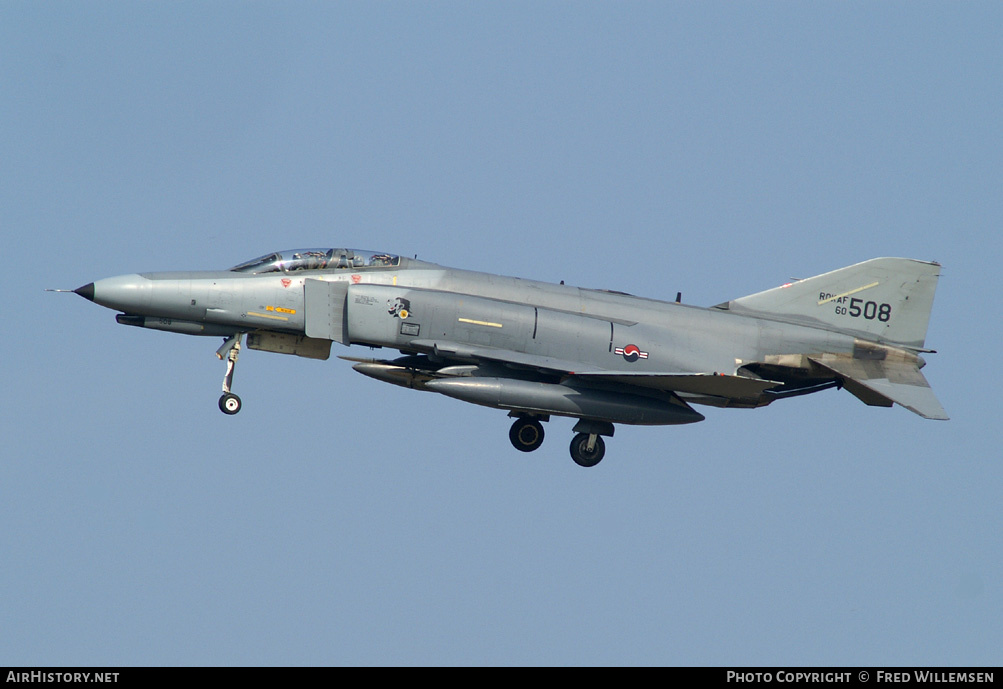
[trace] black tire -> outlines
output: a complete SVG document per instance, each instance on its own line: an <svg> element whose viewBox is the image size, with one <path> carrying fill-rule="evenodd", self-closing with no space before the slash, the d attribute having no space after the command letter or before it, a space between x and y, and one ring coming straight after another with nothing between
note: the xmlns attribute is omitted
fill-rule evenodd
<svg viewBox="0 0 1003 689"><path fill-rule="evenodd" d="M542 425L538 420L531 418L525 417L516 419L511 428L509 434L510 441L515 448L523 452L531 452L537 449L542 445L544 438L544 430Z"/></svg>
<svg viewBox="0 0 1003 689"><path fill-rule="evenodd" d="M236 395L232 393L224 393L219 399L219 408L224 414L231 415L237 414L240 410L242 405L240 398Z"/></svg>
<svg viewBox="0 0 1003 689"><path fill-rule="evenodd" d="M597 436L593 449L590 453L587 449L589 439L589 435L585 433L580 433L575 435L571 442L570 449L571 456L575 463L583 467L592 467L599 463L603 458L605 453L605 444L601 436Z"/></svg>

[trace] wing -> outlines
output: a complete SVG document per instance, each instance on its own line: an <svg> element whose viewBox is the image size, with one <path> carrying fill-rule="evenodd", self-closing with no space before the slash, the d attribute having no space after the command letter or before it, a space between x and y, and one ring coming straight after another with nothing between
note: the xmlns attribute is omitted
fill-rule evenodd
<svg viewBox="0 0 1003 689"><path fill-rule="evenodd" d="M779 382L755 378L714 373L662 372L628 372L612 371L571 361L495 348L428 340L415 340L410 345L429 354L474 363L496 363L586 382L638 387L715 399L720 406L757 406L763 403L761 396L764 390L780 386Z"/></svg>

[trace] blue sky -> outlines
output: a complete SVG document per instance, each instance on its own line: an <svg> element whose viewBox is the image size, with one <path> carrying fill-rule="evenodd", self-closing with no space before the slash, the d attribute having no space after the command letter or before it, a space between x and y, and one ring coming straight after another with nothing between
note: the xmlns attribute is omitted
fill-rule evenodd
<svg viewBox="0 0 1003 689"><path fill-rule="evenodd" d="M1003 166L1002 7L993 2L531 3L7 2L0 5L0 220L8 258L1 351L6 387L0 408L0 665L290 664L999 665L1003 628L999 367ZM925 371L952 421L927 422L903 409L870 409L845 392L829 391L751 411L702 408L706 422L678 428L618 428L601 466L583 471L567 457L572 420L551 421L543 448L528 456L511 449L505 413L378 383L345 364L246 351L234 378L245 409L233 418L215 409L224 367L213 355L218 341L117 326L111 312L73 296L43 292L136 271L224 268L269 251L304 246L342 246L395 252L458 267L552 281L709 305L877 256L902 256L942 262Z"/></svg>

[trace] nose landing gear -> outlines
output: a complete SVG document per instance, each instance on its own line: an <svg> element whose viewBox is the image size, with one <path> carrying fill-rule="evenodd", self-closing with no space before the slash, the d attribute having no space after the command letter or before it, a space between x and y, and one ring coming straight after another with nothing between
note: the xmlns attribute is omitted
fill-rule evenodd
<svg viewBox="0 0 1003 689"><path fill-rule="evenodd" d="M242 402L238 396L231 392L232 381L235 365L239 355L243 333L237 333L226 340L216 353L217 357L222 360L225 356L227 360L227 367L222 386L223 393L219 400L219 410L228 415L233 415L239 412L242 406Z"/></svg>

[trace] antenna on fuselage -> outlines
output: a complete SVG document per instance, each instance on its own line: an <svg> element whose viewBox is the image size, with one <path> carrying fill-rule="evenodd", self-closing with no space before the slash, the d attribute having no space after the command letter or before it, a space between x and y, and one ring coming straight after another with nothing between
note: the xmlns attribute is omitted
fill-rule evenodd
<svg viewBox="0 0 1003 689"><path fill-rule="evenodd" d="M681 292L677 292L675 303L681 303Z"/></svg>

